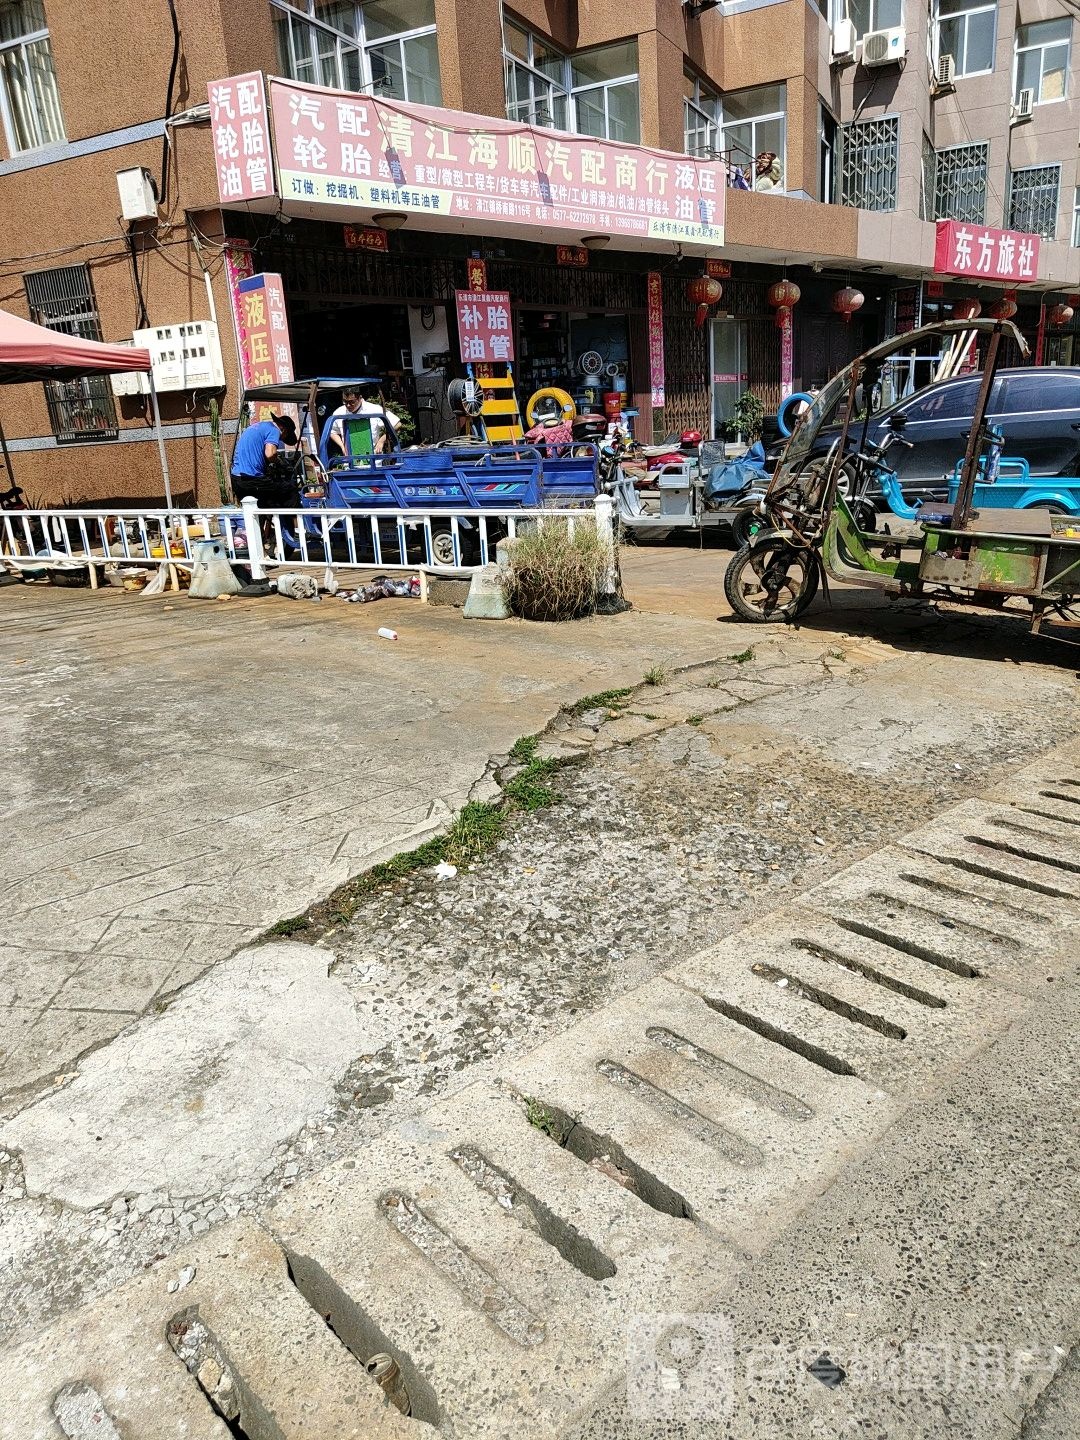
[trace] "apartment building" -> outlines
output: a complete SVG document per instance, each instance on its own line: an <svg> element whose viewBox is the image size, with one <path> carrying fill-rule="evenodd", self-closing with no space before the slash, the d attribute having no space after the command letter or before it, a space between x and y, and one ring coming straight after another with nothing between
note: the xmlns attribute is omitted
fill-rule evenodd
<svg viewBox="0 0 1080 1440"><path fill-rule="evenodd" d="M556 384L597 403L616 392L643 437L689 427L715 433L746 388L774 407L785 391L816 384L879 335L976 301L1015 316L1042 364L1074 360L1069 296L1078 289L1077 20L1063 0L721 0L338 0L167 0L157 4L0 0L0 306L58 327L115 341L151 332L162 351L162 403L175 491L206 503L218 498L217 434L227 454L244 383L267 375L261 355L277 356L276 374L378 373L424 439L446 431L445 382L464 368L456 293L476 286L508 297L510 348L519 394ZM0 400L14 470L33 501L149 496L158 483L144 396L135 384L9 387ZM252 334L243 300L261 274L279 278L286 338ZM777 305L783 279L800 292L787 323Z"/></svg>

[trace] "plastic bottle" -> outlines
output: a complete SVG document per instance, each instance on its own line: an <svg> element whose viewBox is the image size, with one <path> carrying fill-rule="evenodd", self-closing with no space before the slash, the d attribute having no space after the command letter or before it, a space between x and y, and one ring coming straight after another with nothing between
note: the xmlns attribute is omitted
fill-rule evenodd
<svg viewBox="0 0 1080 1440"><path fill-rule="evenodd" d="M379 637L394 641L398 639L397 632L387 627L381 627L377 632Z"/></svg>

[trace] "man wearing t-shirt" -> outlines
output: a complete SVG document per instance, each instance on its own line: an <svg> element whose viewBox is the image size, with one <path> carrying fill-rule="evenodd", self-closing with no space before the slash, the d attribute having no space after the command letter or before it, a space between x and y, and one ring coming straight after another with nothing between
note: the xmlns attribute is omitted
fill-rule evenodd
<svg viewBox="0 0 1080 1440"><path fill-rule="evenodd" d="M273 416L270 420L250 425L239 436L233 453L231 479L235 499L239 504L247 496L253 496L262 507L288 507L297 504L296 483L274 475L272 463L280 450L295 449L298 440L294 422L289 416Z"/></svg>

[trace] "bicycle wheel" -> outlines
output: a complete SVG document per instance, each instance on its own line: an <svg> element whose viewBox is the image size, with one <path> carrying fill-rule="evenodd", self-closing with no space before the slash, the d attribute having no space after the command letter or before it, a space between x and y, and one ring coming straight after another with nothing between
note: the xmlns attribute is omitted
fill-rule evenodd
<svg viewBox="0 0 1080 1440"><path fill-rule="evenodd" d="M755 623L793 621L807 608L817 592L820 576L816 552L793 544L782 536L767 534L741 549L729 563L724 580L725 596L732 609L740 618Z"/></svg>

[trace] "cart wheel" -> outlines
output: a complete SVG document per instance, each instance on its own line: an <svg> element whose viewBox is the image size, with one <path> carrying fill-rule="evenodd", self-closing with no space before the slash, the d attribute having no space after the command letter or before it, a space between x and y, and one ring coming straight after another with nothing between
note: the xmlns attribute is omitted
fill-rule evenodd
<svg viewBox="0 0 1080 1440"><path fill-rule="evenodd" d="M756 623L793 621L804 611L816 594L820 577L816 553L775 534L768 534L739 550L727 567L724 582L725 595L733 611L742 619Z"/></svg>
<svg viewBox="0 0 1080 1440"><path fill-rule="evenodd" d="M736 549L740 549L752 544L757 537L772 529L771 524L767 518L759 514L752 508L737 513L731 522L730 528Z"/></svg>
<svg viewBox="0 0 1080 1440"><path fill-rule="evenodd" d="M469 564L469 537L464 533L459 531L459 556L455 556L453 532L449 529L433 530L431 542L432 562L436 565L450 568Z"/></svg>

